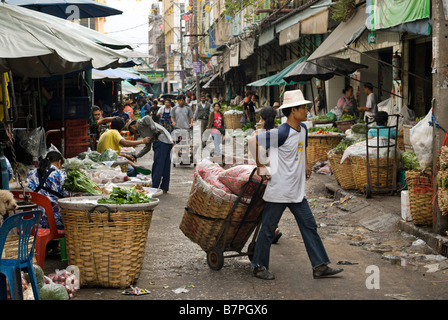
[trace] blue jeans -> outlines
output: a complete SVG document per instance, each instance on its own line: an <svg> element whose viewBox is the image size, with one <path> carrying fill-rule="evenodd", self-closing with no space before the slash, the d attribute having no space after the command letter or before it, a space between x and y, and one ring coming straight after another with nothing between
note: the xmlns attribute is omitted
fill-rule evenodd
<svg viewBox="0 0 448 320"><path fill-rule="evenodd" d="M171 163L171 152L173 145L164 143L160 141L157 141L153 143L154 159L152 169L152 188L160 188L165 191L169 190L170 175Z"/></svg>
<svg viewBox="0 0 448 320"><path fill-rule="evenodd" d="M222 135L219 133L212 133L212 135L214 146L214 153L217 154L221 154L221 150L220 147L222 140Z"/></svg>
<svg viewBox="0 0 448 320"><path fill-rule="evenodd" d="M286 207L288 207L293 214L295 218L301 233L309 259L313 268L330 263L323 244L320 237L317 232L317 225L306 198L301 203L275 203L267 202L266 206L262 214L262 224L257 239L254 254L252 261L252 266L262 266L269 268L270 247L275 236L275 230Z"/></svg>

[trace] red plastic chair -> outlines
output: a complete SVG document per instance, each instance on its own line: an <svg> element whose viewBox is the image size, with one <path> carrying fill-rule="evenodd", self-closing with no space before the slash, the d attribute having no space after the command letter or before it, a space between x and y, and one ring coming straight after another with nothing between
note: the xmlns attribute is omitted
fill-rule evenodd
<svg viewBox="0 0 448 320"><path fill-rule="evenodd" d="M61 256L62 260L66 259L65 248L65 230L61 230L57 229L56 221L54 215L52 206L50 201L48 197L42 194L34 192L25 191L25 199L23 191L11 191L15 198L23 201L27 200L39 206L44 208L47 217L48 223L50 228L39 228L36 235L35 254L36 260L38 265L44 270L46 247L49 241L54 240L60 240L61 244Z"/></svg>

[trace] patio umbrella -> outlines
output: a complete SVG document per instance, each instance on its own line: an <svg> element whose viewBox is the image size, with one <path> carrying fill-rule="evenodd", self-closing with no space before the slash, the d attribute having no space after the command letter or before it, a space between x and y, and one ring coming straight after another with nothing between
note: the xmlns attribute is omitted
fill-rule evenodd
<svg viewBox="0 0 448 320"><path fill-rule="evenodd" d="M33 10L42 12L51 15L66 19L72 18L77 19L85 18L104 17L114 15L122 14L122 11L113 8L97 2L93 0L7 0L7 3L13 5L22 6Z"/></svg>
<svg viewBox="0 0 448 320"><path fill-rule="evenodd" d="M308 81L314 78L322 80L328 80L337 75L348 75L361 68L369 68L365 65L356 63L349 60L335 57L325 56L312 60L308 60L298 64L293 69L283 76L284 81L294 81L298 82L303 81Z"/></svg>
<svg viewBox="0 0 448 320"><path fill-rule="evenodd" d="M124 62L127 58L113 50L100 45L78 34L70 29L58 24L25 14L21 11L26 9L0 2L0 72L12 71L18 75L36 78L65 74L91 67L98 69L104 69L118 67L120 62Z"/></svg>

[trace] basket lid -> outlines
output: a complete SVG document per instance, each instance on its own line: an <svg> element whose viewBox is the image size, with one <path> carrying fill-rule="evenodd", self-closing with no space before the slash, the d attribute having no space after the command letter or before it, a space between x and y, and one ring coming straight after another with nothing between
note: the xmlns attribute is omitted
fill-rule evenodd
<svg viewBox="0 0 448 320"><path fill-rule="evenodd" d="M99 204L98 199L108 196L106 195L100 195L98 196L72 197L60 199L58 202L62 209L81 211L90 210L99 205L107 207L112 211L147 211L152 210L159 204L160 200L157 198L152 198L152 201L148 203L126 204Z"/></svg>

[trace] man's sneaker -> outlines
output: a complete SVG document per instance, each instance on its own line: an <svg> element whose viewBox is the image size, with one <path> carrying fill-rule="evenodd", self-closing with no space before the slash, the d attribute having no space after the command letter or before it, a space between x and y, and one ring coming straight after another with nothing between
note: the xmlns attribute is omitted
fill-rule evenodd
<svg viewBox="0 0 448 320"><path fill-rule="evenodd" d="M255 267L253 271L254 276L261 279L266 280L274 280L275 278L275 277L267 268L263 267Z"/></svg>
<svg viewBox="0 0 448 320"><path fill-rule="evenodd" d="M314 279L323 278L335 275L343 271L343 269L334 269L330 267L327 265L322 265L314 269L313 270L313 277Z"/></svg>

